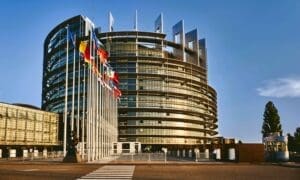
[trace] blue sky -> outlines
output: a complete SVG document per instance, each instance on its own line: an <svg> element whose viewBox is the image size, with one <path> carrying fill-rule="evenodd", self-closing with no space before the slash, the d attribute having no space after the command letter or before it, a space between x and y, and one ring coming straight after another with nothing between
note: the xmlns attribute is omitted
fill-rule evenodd
<svg viewBox="0 0 300 180"><path fill-rule="evenodd" d="M214 0L210 1L192 0L147 0L110 1L94 0L56 0L48 1L30 0L26 1L16 0L1 0L0 19L1 24L0 33L0 101L9 103L20 102L40 106L42 79L43 41L52 28L66 19L79 14L88 16L97 26L101 26L103 31L108 31L108 11L112 12L115 22L114 27L116 31L133 29L135 9L138 11L138 29L144 31L153 31L154 20L162 11L164 15L164 29L170 39L172 25L184 18L186 31L198 28L199 37L207 39L209 84L215 88L218 94L218 107L219 129L220 135L240 139L244 142L260 142L262 137L260 133L265 103L270 100L274 102L279 111L284 133L293 132L300 123L299 113L300 97L300 1L267 0L263 1L257 0Z"/></svg>

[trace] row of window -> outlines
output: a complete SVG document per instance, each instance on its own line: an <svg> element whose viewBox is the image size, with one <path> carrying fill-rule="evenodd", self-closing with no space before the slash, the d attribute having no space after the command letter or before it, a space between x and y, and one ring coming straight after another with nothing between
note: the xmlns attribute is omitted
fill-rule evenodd
<svg viewBox="0 0 300 180"><path fill-rule="evenodd" d="M141 142L143 144L149 144L147 143L154 144L194 144L202 144L209 141L210 140L188 138L177 138L159 137L141 137L137 137L139 138L135 138L135 141ZM208 137L207 135L206 137Z"/></svg>
<svg viewBox="0 0 300 180"><path fill-rule="evenodd" d="M133 108L137 107L142 108L158 108L173 109L190 111L199 112L205 114L214 115L215 113L215 111L210 108L208 110L205 106L205 108L201 108L201 106L197 106L197 105L194 106L190 104L180 104L175 101L173 103L171 102L166 103L157 101L156 102L152 101L153 102L137 101L139 102L133 101L122 101L119 103L119 107L122 108L128 108L126 107Z"/></svg>
<svg viewBox="0 0 300 180"><path fill-rule="evenodd" d="M68 37L67 36L67 29L65 28L63 28L59 30L50 38L48 46L48 52L49 54L52 50L52 49L56 48L61 45L65 43L66 43ZM80 28L80 24L78 23L69 24L69 30L74 36L79 37L81 36L81 34L79 30Z"/></svg>
<svg viewBox="0 0 300 180"><path fill-rule="evenodd" d="M51 133L43 132L28 131L16 130L0 129L0 143L1 145L1 141L9 142L17 144L20 142L30 142L35 141L43 143L51 143L49 142L56 144L58 143L58 135L57 131L49 132Z"/></svg>
<svg viewBox="0 0 300 180"><path fill-rule="evenodd" d="M20 129L34 130L35 129L37 131L50 131L52 129L56 129L57 123L58 122L50 122L36 121L25 119L14 119L0 118L0 127L3 128ZM50 128L51 126L51 129Z"/></svg>
<svg viewBox="0 0 300 180"><path fill-rule="evenodd" d="M120 135L150 135L173 136L191 136L204 137L204 132L200 132L184 130L165 129L155 129L137 128L129 128L125 129L120 129L119 131Z"/></svg>
<svg viewBox="0 0 300 180"><path fill-rule="evenodd" d="M152 118L159 117L163 117L184 119L190 120L203 121L212 123L215 120L211 119L204 119L204 117L190 115L173 113L157 112L134 112L128 111L130 112L120 112L119 115L121 117L154 117Z"/></svg>
<svg viewBox="0 0 300 180"><path fill-rule="evenodd" d="M156 85L158 83L152 82L154 83L148 83L153 85L149 85L143 86L139 85L139 90L141 91L146 90L153 91L157 91L167 93L175 93L185 95L190 95L191 97L196 96L195 98L198 98L207 99L207 101L214 103L215 101L213 97L210 97L202 94L197 91L194 91L190 89L188 90L177 86L173 87L168 86ZM134 85L127 85L121 84L120 86L121 90L136 90L137 87Z"/></svg>
<svg viewBox="0 0 300 180"><path fill-rule="evenodd" d="M127 121L121 121L120 124L119 122L120 126L166 126L170 127L193 128L204 129L204 125L196 124L195 123L181 122L177 121L177 122L170 121L154 120L125 120Z"/></svg>
<svg viewBox="0 0 300 180"><path fill-rule="evenodd" d="M26 119L37 121L49 122L56 123L57 121L57 117L56 115L42 114L29 111L20 110L11 108L7 108L2 106L0 106L0 122L1 120L3 121L7 119L9 119L11 123L12 122L17 119L17 120L21 119L28 120Z"/></svg>

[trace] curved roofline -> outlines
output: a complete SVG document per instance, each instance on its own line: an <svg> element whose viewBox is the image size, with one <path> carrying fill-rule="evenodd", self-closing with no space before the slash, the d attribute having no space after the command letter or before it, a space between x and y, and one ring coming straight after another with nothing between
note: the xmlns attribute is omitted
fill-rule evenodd
<svg viewBox="0 0 300 180"><path fill-rule="evenodd" d="M40 110L42 109L38 107L30 104L18 103L12 103L0 102L0 104L3 104L15 106L23 107L33 109Z"/></svg>
<svg viewBox="0 0 300 180"><path fill-rule="evenodd" d="M81 15L77 15L72 17L71 17L55 26L48 34L45 39L44 42L51 36L56 32L57 32L58 29L60 29L66 25L70 22L74 21L74 20L79 18L80 20L80 18L84 19L88 17Z"/></svg>
<svg viewBox="0 0 300 180"><path fill-rule="evenodd" d="M10 104L13 105L23 107L24 107L33 109L40 110L42 109L38 107L33 105L21 103L14 103Z"/></svg>

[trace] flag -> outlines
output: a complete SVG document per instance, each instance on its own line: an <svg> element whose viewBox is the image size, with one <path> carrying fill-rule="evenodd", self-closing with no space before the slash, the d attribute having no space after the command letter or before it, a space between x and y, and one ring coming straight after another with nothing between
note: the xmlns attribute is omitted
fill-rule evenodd
<svg viewBox="0 0 300 180"><path fill-rule="evenodd" d="M74 48L75 46L75 42L74 38L76 38L72 35L74 34L69 30L69 25L67 25L67 28L66 26L68 37L67 37L69 41L70 39L73 46Z"/></svg>
<svg viewBox="0 0 300 180"><path fill-rule="evenodd" d="M119 98L123 95L122 94L119 88L115 87L114 89L113 87L113 93L115 98Z"/></svg>
<svg viewBox="0 0 300 180"><path fill-rule="evenodd" d="M90 63L91 63L91 59L92 59L90 55L90 47L88 41L81 41L79 48L79 50L85 61L85 62Z"/></svg>
<svg viewBox="0 0 300 180"><path fill-rule="evenodd" d="M109 32L112 32L113 30L114 19L110 11L109 14Z"/></svg>
<svg viewBox="0 0 300 180"><path fill-rule="evenodd" d="M103 75L102 77L99 73L98 78L98 80L100 83L103 88L105 85L103 79Z"/></svg>
<svg viewBox="0 0 300 180"><path fill-rule="evenodd" d="M93 64L92 67L92 71L95 75L99 76L100 73L99 72L97 65L95 63L91 63Z"/></svg>
<svg viewBox="0 0 300 180"><path fill-rule="evenodd" d="M114 83L118 85L119 83L119 76L117 72L114 72L114 77L113 75L112 79L114 82Z"/></svg>
<svg viewBox="0 0 300 180"><path fill-rule="evenodd" d="M97 51L97 53L100 58L100 62L103 64L107 64L108 54L109 53L105 50L101 48L100 47Z"/></svg>
<svg viewBox="0 0 300 180"><path fill-rule="evenodd" d="M114 72L112 68L107 68L107 72L106 70L107 74L107 75L111 80L113 77L115 72Z"/></svg>
<svg viewBox="0 0 300 180"><path fill-rule="evenodd" d="M118 85L119 83L119 77L118 73L113 70L111 69L113 68L108 68L107 72L107 76L108 76L110 80L114 82L114 84Z"/></svg>
<svg viewBox="0 0 300 180"><path fill-rule="evenodd" d="M95 33L95 30L92 30L92 38L95 43L95 44L97 51L99 48L104 46L102 42L101 44L101 42L97 37Z"/></svg>
<svg viewBox="0 0 300 180"><path fill-rule="evenodd" d="M101 76L103 84L104 84L104 86L110 90L112 90L112 87L110 85L110 79L107 74L107 72L104 72L102 76Z"/></svg>

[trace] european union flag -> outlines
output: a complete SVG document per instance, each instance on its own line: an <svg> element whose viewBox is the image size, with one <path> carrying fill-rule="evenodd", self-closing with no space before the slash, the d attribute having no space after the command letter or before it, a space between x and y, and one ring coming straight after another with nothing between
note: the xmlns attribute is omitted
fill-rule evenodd
<svg viewBox="0 0 300 180"><path fill-rule="evenodd" d="M92 30L92 38L94 41L96 45L97 50L99 48L101 47L99 46L104 46L101 42L97 37L94 30Z"/></svg>
<svg viewBox="0 0 300 180"><path fill-rule="evenodd" d="M75 46L75 40L72 32L70 31L69 26L69 24L66 29L67 29L68 39L69 41L70 39L73 46L74 48Z"/></svg>

